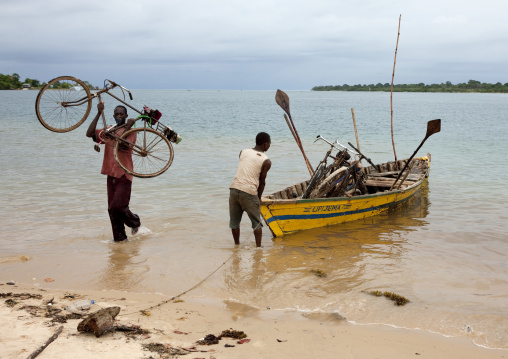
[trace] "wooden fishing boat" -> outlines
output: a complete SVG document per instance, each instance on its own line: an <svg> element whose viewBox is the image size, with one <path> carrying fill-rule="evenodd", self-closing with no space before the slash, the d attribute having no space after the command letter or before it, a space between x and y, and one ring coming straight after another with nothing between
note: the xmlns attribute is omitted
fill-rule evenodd
<svg viewBox="0 0 508 359"><path fill-rule="evenodd" d="M298 231L319 227L334 225L377 215L395 207L402 205L420 189L424 181L428 180L430 169L431 156L427 153L427 156L418 158L398 161L398 168L403 168L403 174L396 170L395 162L389 162L379 165L377 170L372 166L364 167L363 194L359 192L356 186L350 191L344 192L342 196L334 197L305 198L308 194L309 180L291 186L262 198L261 205L261 213L266 223L275 237L281 236ZM394 182L399 178L402 179L394 186Z"/></svg>

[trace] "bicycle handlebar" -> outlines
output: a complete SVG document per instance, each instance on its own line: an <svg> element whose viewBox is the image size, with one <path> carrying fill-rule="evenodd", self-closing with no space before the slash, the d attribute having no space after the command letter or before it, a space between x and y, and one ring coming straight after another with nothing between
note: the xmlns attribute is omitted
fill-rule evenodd
<svg viewBox="0 0 508 359"><path fill-rule="evenodd" d="M126 88L116 83L115 82L108 79L104 80L107 81L112 85L111 89L115 87L119 87L127 92L128 92L130 100L133 100L133 97L131 91Z"/></svg>
<svg viewBox="0 0 508 359"><path fill-rule="evenodd" d="M335 143L332 143L324 138L320 135L318 135L315 141L313 142L315 142L320 139L324 141L334 148L340 151L342 150L334 145L338 145L347 151L352 153L354 155L359 155L359 153L355 151L350 149L343 145L338 142L338 140L337 139Z"/></svg>

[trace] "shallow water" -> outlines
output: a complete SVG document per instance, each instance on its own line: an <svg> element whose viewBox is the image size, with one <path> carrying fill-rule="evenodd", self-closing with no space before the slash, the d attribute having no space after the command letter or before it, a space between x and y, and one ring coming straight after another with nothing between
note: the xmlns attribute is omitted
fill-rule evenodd
<svg viewBox="0 0 508 359"><path fill-rule="evenodd" d="M427 120L442 118L442 131L428 139L419 154L432 153L432 169L429 183L406 207L383 215L342 225L305 231L274 240L265 226L262 249L255 249L248 220L242 222L242 247L235 250L228 226L228 189L235 172L239 150L252 146L256 132L265 131L272 135L272 146L268 152L273 164L268 176L266 194L308 178L305 164L274 99L275 91L183 91L135 90L133 105L139 108L144 104L163 112L162 123L170 125L185 138L175 149L175 160L168 172L153 179L134 179L131 209L142 217L142 231L125 243L113 243L106 208L105 177L99 174L102 157L84 135L90 119L75 131L64 134L52 133L41 126L34 115L35 91L0 91L0 122L2 185L0 189L2 228L0 235L0 279L64 288L113 289L176 295L194 286L219 267L218 271L187 296L223 299L261 308L339 315L356 324L381 323L430 331L452 336L465 335L480 346L508 349L508 230L507 194L505 188L508 171L504 164L508 147L508 96L503 94L394 94L395 141L398 159L409 157L424 138ZM362 151L376 163L392 160L389 93L359 93L288 91L293 118L311 163L317 164L328 147L323 143L312 143L317 135L346 144L355 140L350 108L354 107ZM412 301L404 307L395 307L390 300L365 293L372 290L392 291ZM114 101L106 98L106 108L112 112ZM310 271L322 270L327 277L318 277ZM47 276L56 280L49 284L43 281Z"/></svg>

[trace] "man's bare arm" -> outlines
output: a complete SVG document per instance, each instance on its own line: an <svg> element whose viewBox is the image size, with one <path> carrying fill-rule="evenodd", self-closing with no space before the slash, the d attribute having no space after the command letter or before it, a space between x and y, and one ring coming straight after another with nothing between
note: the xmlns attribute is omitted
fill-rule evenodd
<svg viewBox="0 0 508 359"><path fill-rule="evenodd" d="M102 103L100 102L97 106L98 111L96 116L95 117L92 121L88 129L87 128L86 136L89 137L93 137L95 134L96 129L98 121L100 117L104 110L104 103Z"/></svg>
<svg viewBox="0 0 508 359"><path fill-rule="evenodd" d="M271 161L268 159L263 162L263 163L261 171L259 178L258 194L258 198L261 200L262 195L265 187L266 179L267 174L271 167Z"/></svg>

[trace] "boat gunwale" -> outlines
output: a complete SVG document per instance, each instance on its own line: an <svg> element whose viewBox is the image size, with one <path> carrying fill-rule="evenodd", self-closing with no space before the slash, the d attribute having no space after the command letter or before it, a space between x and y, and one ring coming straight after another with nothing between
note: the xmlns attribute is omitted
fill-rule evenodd
<svg viewBox="0 0 508 359"><path fill-rule="evenodd" d="M382 196L398 194L399 193L404 193L409 190L411 190L415 187L420 185L424 180L428 178L429 167L426 172L427 173L422 173L421 179L408 186L403 189L394 189L390 191L376 192L378 193L359 195L350 197L344 196L339 197L321 198L308 198L304 199L300 198L286 199L272 199L264 197L261 201L261 205L265 205L282 204L293 204L313 202L345 201L343 200L351 201L359 199L365 199Z"/></svg>

